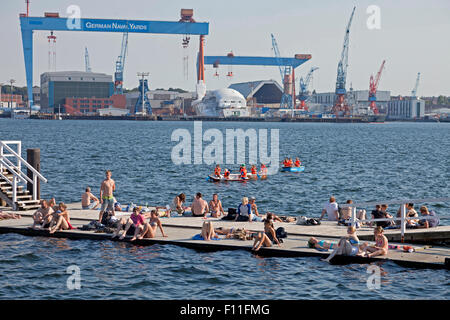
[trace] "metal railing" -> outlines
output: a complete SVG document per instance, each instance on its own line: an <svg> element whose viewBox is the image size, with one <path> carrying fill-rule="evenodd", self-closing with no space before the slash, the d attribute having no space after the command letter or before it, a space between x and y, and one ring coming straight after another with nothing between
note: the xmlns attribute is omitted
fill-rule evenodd
<svg viewBox="0 0 450 320"><path fill-rule="evenodd" d="M17 194L17 190L20 183L31 183L33 192L32 193L33 200L37 200L37 189L38 179L46 183L47 183L47 179L34 168L25 160L20 155L22 150L21 147L21 141L0 141L0 176L12 186L12 202L13 210L16 210ZM26 173L22 171L23 166L31 171L33 176L31 180ZM12 180L11 180L3 174L5 169L13 175ZM17 152L10 146L17 146ZM13 158L12 162L9 158Z"/></svg>
<svg viewBox="0 0 450 320"><path fill-rule="evenodd" d="M351 217L348 221L354 227L357 221L362 222L394 221L394 223L400 220L401 242L404 242L404 237L406 230L407 221L412 220L429 220L436 219L436 217L432 216L410 217L406 217L406 203L427 203L446 202L450 202L450 197L443 197L441 198L434 198L412 199L395 200L385 201L379 201L365 202L346 204L340 205L341 208L345 208L349 207L352 209L352 213ZM357 220L357 214L356 207L363 208L377 205L381 205L383 204L389 205L394 204L400 204L400 217L384 218L373 219Z"/></svg>

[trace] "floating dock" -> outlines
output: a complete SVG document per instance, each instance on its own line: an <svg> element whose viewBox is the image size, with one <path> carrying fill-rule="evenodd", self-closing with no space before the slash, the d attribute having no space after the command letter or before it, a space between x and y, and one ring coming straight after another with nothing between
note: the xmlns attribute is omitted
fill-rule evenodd
<svg viewBox="0 0 450 320"><path fill-rule="evenodd" d="M252 251L253 240L244 241L235 239L225 239L208 241L198 240L192 240L193 236L200 233L201 227L205 220L201 218L185 217L176 217L166 218L161 218L167 237L163 237L158 229L156 238L137 240L133 242L137 245L168 244L176 245L203 251L232 250L243 250ZM275 228L282 226L286 229L288 235L281 247L275 245L269 248L261 247L257 254L261 256L296 257L316 256L326 258L332 251L320 251L307 247L307 241L312 236L321 239L335 242L346 233L346 227L337 226L335 222L324 222L318 226L303 226L292 223L274 222ZM390 261L405 267L444 269L450 269L450 247L434 245L428 248L421 245L412 245L419 250L410 253L391 249L387 256L376 257L372 258L358 257L337 256L332 260L333 264L382 262ZM21 219L0 220L0 233L16 233L29 236L37 236L63 238L75 240L80 239L121 241L130 242L130 236L123 240L111 239L111 234L77 230L79 229L61 231L51 234L46 230L34 230L29 228L32 224L32 211L14 212L21 214ZM407 234L409 238L428 242L437 238L441 241L449 240L450 226L444 226L432 229L409 230ZM98 219L99 210L82 210L80 202L68 205L72 225L78 228L92 220ZM263 222L243 222L225 221L215 218L208 218L208 221L212 221L214 227L234 228L244 228L251 231L263 231ZM373 241L373 229L367 227L358 229L357 234L360 240ZM399 231L393 230L386 230L386 236L391 239L399 237ZM117 216L128 216L130 212L118 212ZM390 239L390 244L407 245L407 243L395 243Z"/></svg>

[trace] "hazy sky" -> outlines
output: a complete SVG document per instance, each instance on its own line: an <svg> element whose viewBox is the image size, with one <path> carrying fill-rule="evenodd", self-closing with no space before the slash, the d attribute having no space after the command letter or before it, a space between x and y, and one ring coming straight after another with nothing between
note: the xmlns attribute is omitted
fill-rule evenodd
<svg viewBox="0 0 450 320"><path fill-rule="evenodd" d="M378 90L390 90L392 95L409 95L414 85L417 73L421 71L421 81L417 95L429 96L442 94L450 96L450 0L444 0L327 1L307 0L276 1L272 0L223 1L207 0L186 1L172 0L68 0L31 0L30 16L43 16L44 12L59 12L61 16L67 16L66 10L69 5L79 5L83 18L115 18L126 19L178 21L181 8L194 8L194 19L200 22L209 22L209 34L206 39L205 55L225 55L231 50L237 55L272 56L270 33L275 34L282 56L292 57L296 53L312 53L312 59L296 69L296 77L306 74L312 65L320 67L314 74L313 87L320 92L335 90L337 64L341 53L345 28L354 5L356 9L350 33L349 63L347 81L347 89L352 82L354 89L368 89L370 75L377 72L384 58L386 63ZM150 72L150 88L180 87L189 90L195 90L195 61L198 48L198 37L192 35L189 50L189 78L184 80L182 35L129 34L129 47L124 76L124 87L129 88L137 86L138 80L135 72ZM74 32L56 32L57 40L57 71L72 70L84 70L84 47L88 47L92 71L113 74L117 57L120 52L122 33ZM19 19L19 13L25 12L25 0L1 0L0 21L1 30L0 71L0 84L14 78L20 86L26 85ZM212 66L207 66L205 74L208 89L227 87L230 83L266 79L281 80L277 67L233 66L233 79L226 78L228 66L219 67L219 78L213 76L214 72ZM46 38L49 32L34 32L34 85L39 85L39 75L48 69L48 47ZM365 12L370 5L376 5L380 7L381 29L369 30L366 23L370 15Z"/></svg>

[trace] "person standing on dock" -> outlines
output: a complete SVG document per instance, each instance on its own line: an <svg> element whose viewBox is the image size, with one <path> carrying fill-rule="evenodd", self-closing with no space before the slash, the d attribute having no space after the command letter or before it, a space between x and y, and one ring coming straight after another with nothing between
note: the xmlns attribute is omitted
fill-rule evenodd
<svg viewBox="0 0 450 320"><path fill-rule="evenodd" d="M328 203L325 204L323 209L322 212L321 216L319 220L323 220L322 219L326 212L327 213L329 222L330 221L338 221L339 216L338 211L338 205L336 201L334 196L331 196Z"/></svg>
<svg viewBox="0 0 450 320"><path fill-rule="evenodd" d="M106 209L112 212L113 215L115 215L114 206L114 197L113 192L114 192L116 188L115 181L111 178L112 174L110 170L106 170L106 177L103 181L100 188L100 200L102 205L101 208L99 215L99 222L101 222L103 214L105 210Z"/></svg>

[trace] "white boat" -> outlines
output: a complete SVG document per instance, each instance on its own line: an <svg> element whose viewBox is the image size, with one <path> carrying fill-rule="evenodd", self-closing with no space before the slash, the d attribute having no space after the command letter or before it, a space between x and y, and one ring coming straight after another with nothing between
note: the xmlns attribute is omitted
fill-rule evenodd
<svg viewBox="0 0 450 320"><path fill-rule="evenodd" d="M30 111L25 109L12 109L11 114L11 119L29 119L30 117Z"/></svg>

